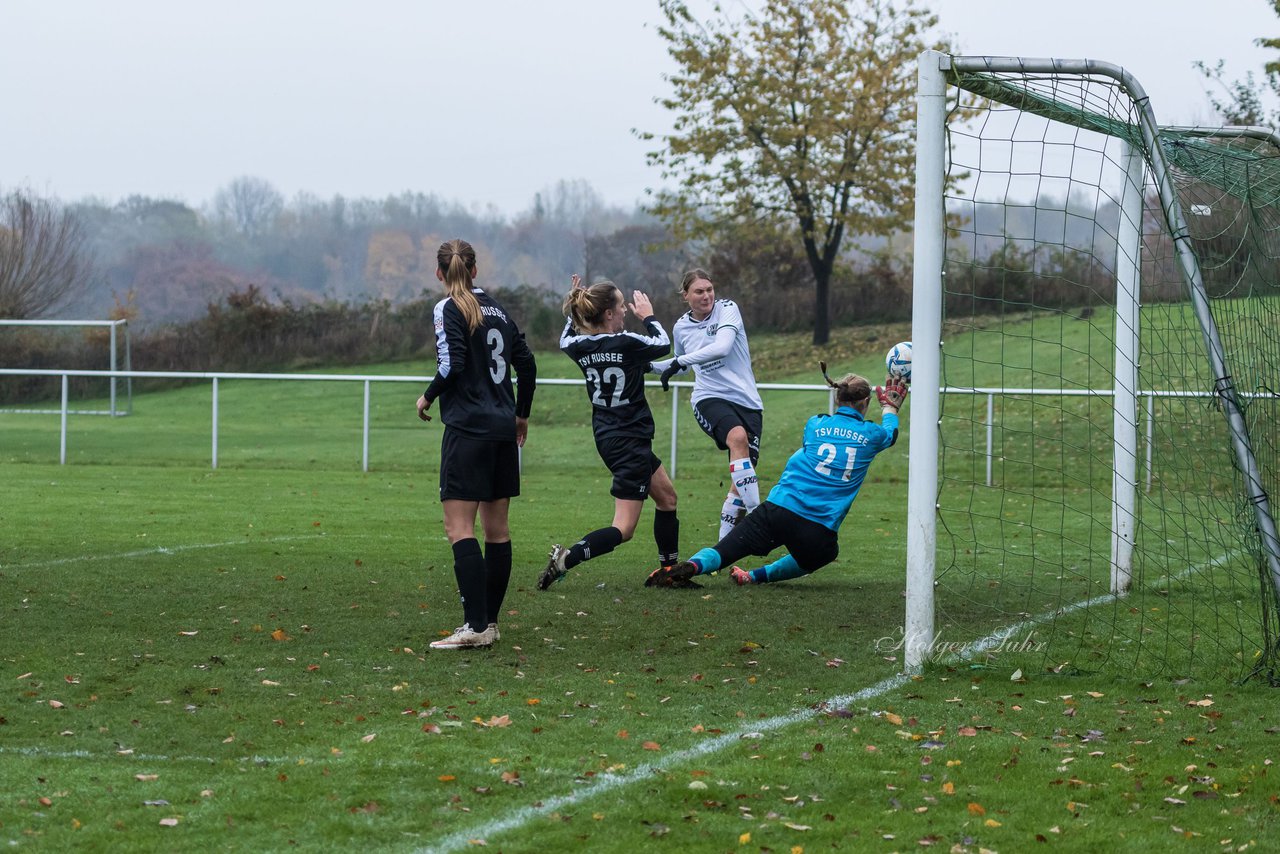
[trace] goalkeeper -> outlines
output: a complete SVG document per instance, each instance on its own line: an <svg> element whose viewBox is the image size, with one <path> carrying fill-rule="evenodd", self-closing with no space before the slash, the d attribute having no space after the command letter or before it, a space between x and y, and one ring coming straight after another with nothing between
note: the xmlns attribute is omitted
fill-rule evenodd
<svg viewBox="0 0 1280 854"><path fill-rule="evenodd" d="M806 423L803 446L790 457L780 478L759 507L749 514L713 547L701 549L688 560L671 567L660 586L681 587L694 586L693 576L712 573L749 555L765 556L782 545L788 553L763 567L747 571L732 565L731 578L739 585L777 582L807 575L836 560L839 550L837 534L875 456L895 443L898 435L898 412L907 397L907 385L890 376L885 386L874 389L882 411L881 424L866 419L873 389L865 378L850 373L837 382L831 381L822 362L823 379L835 390L837 409L833 415L817 414Z"/></svg>

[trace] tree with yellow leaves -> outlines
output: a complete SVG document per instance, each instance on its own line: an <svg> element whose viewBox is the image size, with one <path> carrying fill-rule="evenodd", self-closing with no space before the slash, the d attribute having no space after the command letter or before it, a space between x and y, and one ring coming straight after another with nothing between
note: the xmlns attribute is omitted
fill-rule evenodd
<svg viewBox="0 0 1280 854"><path fill-rule="evenodd" d="M678 68L667 77L674 91L657 102L677 114L671 135L640 134L663 144L647 156L677 186L657 192L651 209L687 238L706 236L729 224L740 226L762 221L788 223L797 229L815 281L814 344L826 344L830 333L830 285L845 235L886 235L909 224L913 207L916 58L922 50L946 46L926 39L938 18L910 0L772 0L758 13L734 19L718 3L710 20L697 20L683 0L660 0L665 22L658 30Z"/></svg>

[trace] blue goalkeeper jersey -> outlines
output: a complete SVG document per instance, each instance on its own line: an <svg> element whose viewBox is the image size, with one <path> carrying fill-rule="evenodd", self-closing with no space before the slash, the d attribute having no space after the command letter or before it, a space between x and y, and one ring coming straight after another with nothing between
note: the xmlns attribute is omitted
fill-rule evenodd
<svg viewBox="0 0 1280 854"><path fill-rule="evenodd" d="M885 412L879 424L867 420L853 407L841 407L832 415L815 415L806 423L803 446L790 457L779 480L769 493L766 500L835 531L839 528L859 491L872 460L878 453L895 444L898 433L898 415Z"/></svg>

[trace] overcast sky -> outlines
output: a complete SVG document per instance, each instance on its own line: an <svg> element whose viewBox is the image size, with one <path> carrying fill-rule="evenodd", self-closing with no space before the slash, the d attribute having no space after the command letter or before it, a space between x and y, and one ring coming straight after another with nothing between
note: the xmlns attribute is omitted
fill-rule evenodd
<svg viewBox="0 0 1280 854"><path fill-rule="evenodd" d="M662 77L671 65L654 27L659 20L657 0L365 0L204 0L17 0L4 4L0 73L5 92L0 120L0 188L22 186L69 201L93 195L112 202L132 194L179 200L198 207L238 175L265 178L289 198L303 191L321 196L376 197L407 191L434 193L481 211L488 205L510 215L529 208L535 193L561 179L586 179L609 203L630 206L661 179L644 163L647 144L633 137L632 128L663 132L671 117L652 101L667 91ZM1210 121L1205 83L1191 62L1227 59L1228 77L1241 77L1275 55L1253 46L1255 38L1280 35L1270 0L933 0L922 4L935 10L963 53L1106 60L1129 68L1146 88L1162 124Z"/></svg>

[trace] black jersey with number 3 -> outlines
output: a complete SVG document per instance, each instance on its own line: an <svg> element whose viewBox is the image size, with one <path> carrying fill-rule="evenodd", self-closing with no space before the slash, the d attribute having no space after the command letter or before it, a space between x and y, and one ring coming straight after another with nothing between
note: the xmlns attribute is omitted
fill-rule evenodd
<svg viewBox="0 0 1280 854"><path fill-rule="evenodd" d="M536 380L536 363L522 333L500 305L479 288L472 289L480 305L483 323L473 332L469 331L463 314L451 297L444 297L434 308L437 363L436 373L425 394L428 401L440 400L441 419L447 427L470 437L500 441L514 441L516 437L515 417L529 417ZM517 393L513 395L511 376L513 366L517 376Z"/></svg>
<svg viewBox="0 0 1280 854"><path fill-rule="evenodd" d="M586 390L593 407L593 427L595 436L652 438L656 429L645 395L644 380L650 361L669 353L670 339L660 323L651 317L645 320L647 335L629 332L590 334L576 334L571 320L567 322L560 340L560 348L582 369L586 382Z"/></svg>

